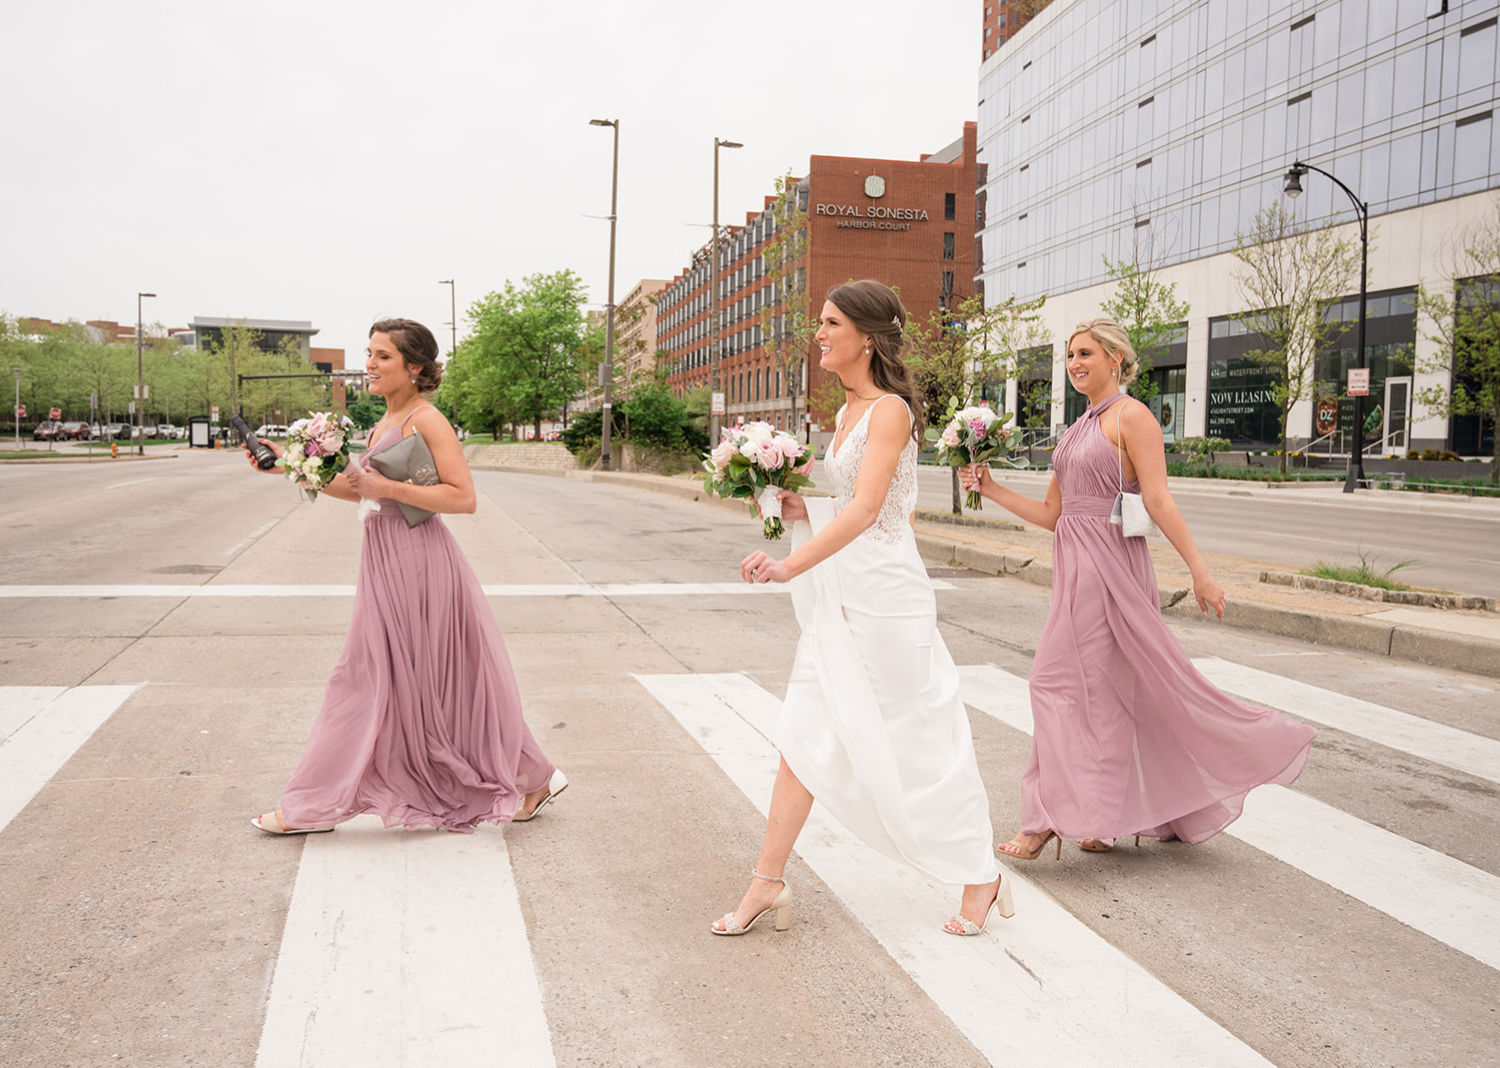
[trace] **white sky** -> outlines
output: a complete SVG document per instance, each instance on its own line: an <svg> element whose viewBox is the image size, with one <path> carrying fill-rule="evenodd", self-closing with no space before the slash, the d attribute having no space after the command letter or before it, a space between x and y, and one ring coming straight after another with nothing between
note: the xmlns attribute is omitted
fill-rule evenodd
<svg viewBox="0 0 1500 1068"><path fill-rule="evenodd" d="M811 153L912 159L955 141L976 110L982 0L807 0L795 4L710 0L397 3L343 0L222 4L191 0L5 0L0 5L0 92L5 147L0 186L0 310L16 315L134 322L137 290L159 294L145 303L145 321L180 327L196 315L311 320L321 331L312 342L359 357L372 319L397 314L422 320L448 345L449 291L438 279L456 278L461 338L468 302L524 275L570 267L584 277L595 303L605 302L608 248L608 216L612 130L588 126L590 117L622 119L616 300L642 277L672 277L710 235L713 137L745 142L745 149L721 151L720 218L740 223L788 169L802 174Z"/></svg>

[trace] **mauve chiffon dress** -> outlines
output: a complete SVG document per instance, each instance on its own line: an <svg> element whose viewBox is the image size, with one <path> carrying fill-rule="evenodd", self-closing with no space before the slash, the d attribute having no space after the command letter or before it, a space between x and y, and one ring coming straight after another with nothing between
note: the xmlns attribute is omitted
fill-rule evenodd
<svg viewBox="0 0 1500 1068"><path fill-rule="evenodd" d="M476 575L439 514L410 529L396 502L381 498L380 509L364 519L361 559L350 629L326 688L323 704L298 765L282 796L284 825L299 828L328 826L368 812L380 816L387 826L433 826L468 834L479 823L512 820L525 794L548 785L553 769L524 720L519 690L499 629ZM402 428L392 428L356 464L400 439Z"/></svg>
<svg viewBox="0 0 1500 1068"><path fill-rule="evenodd" d="M1053 458L1063 503L1053 540L1053 595L1029 683L1035 731L1030 759L1022 781L1022 833L1056 832L1063 839L1116 838L1134 834L1200 844L1240 817L1245 795L1257 785L1294 782L1306 763L1315 731L1269 710L1252 707L1226 696L1198 672L1162 618L1155 572L1144 537L1127 538L1109 518L1120 480L1117 453L1100 424L1100 416L1125 397L1120 393L1097 404L1064 433Z"/></svg>

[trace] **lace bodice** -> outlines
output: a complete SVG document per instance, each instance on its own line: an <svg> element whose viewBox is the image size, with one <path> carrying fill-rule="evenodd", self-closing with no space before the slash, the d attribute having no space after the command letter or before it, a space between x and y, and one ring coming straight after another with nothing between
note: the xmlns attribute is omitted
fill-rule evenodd
<svg viewBox="0 0 1500 1068"><path fill-rule="evenodd" d="M909 520L917 501L917 443L909 437L899 459L875 523L860 536L890 546L913 536ZM869 416L877 404L888 403L883 396L866 410L835 452L831 444L823 462L830 474L837 507L841 512L852 500L867 444ZM838 413L836 425L841 427L847 406ZM905 401L898 397L897 401L905 405Z"/></svg>

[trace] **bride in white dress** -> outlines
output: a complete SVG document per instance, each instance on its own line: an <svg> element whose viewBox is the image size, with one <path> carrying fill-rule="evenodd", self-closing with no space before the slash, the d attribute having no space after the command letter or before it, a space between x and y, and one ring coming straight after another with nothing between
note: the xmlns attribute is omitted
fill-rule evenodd
<svg viewBox="0 0 1500 1068"><path fill-rule="evenodd" d="M776 735L782 757L759 859L740 907L712 924L715 935L743 935L761 916L774 911L779 931L788 923L791 896L783 870L815 797L865 843L939 881L965 885L959 913L943 927L952 934L979 934L992 908L1012 916L1011 893L995 857L987 797L979 775L957 670L937 629L934 590L919 555L910 521L917 497L916 460L922 427L921 405L909 372L900 359L906 313L894 291L878 282L861 280L834 289L823 306L818 333L822 367L839 375L848 397L823 465L831 477L834 499L818 499L782 492L782 518L792 520L792 553L783 561L755 551L740 564L742 577L751 582L789 582L802 632Z"/></svg>

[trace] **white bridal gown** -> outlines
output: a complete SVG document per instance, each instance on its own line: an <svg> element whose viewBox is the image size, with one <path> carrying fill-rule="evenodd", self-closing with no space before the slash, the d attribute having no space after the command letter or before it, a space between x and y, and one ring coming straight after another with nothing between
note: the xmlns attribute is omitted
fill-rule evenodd
<svg viewBox="0 0 1500 1068"><path fill-rule="evenodd" d="M916 442L907 441L876 522L848 546L790 583L801 634L777 733L778 746L792 772L838 820L870 846L944 883L985 884L999 875L985 790L979 775L957 669L937 629L934 591L919 555L909 518L917 502ZM806 498L809 520L791 526L794 549L820 530L851 501L866 446L870 406L835 454L832 447L822 464L832 480L833 499ZM876 404L904 403L882 397Z"/></svg>

